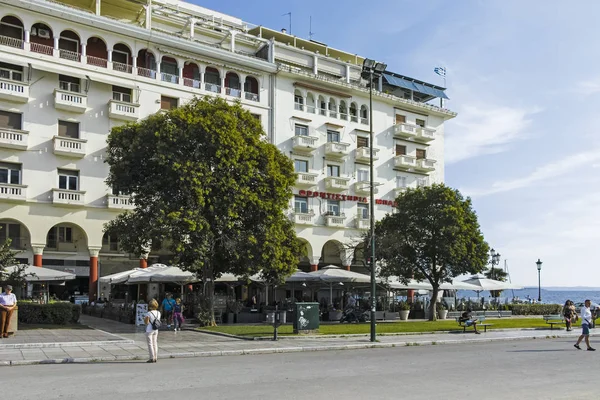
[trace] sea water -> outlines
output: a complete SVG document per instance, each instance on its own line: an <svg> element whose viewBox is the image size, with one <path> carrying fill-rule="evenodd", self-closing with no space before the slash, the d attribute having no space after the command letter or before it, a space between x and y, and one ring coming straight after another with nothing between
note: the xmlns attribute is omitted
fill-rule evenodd
<svg viewBox="0 0 600 400"><path fill-rule="evenodd" d="M572 290L568 289L562 290L557 288L551 290L541 288L541 297L542 303L551 304L564 304L568 299L576 303L581 303L588 298L595 304L600 304L600 290L596 289L590 290ZM538 296L538 288L526 288L519 290L506 290L502 292L500 300L503 304L507 298L509 303L514 297L518 297L518 299L526 301L528 297L537 302ZM465 290L459 290L457 293L457 299L466 298L476 299L478 297L477 292ZM479 298L483 298L489 299L491 296L488 291L479 292Z"/></svg>

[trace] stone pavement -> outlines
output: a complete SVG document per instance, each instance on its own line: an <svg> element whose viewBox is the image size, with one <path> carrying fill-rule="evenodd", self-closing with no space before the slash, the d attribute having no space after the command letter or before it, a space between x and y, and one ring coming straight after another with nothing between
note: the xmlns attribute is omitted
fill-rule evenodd
<svg viewBox="0 0 600 400"><path fill-rule="evenodd" d="M280 336L280 341L251 341L188 330L179 332L169 331L161 331L158 338L159 350L159 358L200 357L253 354L266 354L291 352L364 349L369 348L385 348L403 346L433 345L533 339L544 339L560 337L575 338L579 335L579 331L567 332L563 330L537 329L533 330L491 330L480 335L459 332L443 333L399 335L379 335L377 342L371 343L368 336L331 337L325 336L290 340ZM60 330L19 331L16 337L0 341L0 366L16 365L114 361L125 360L144 360L148 358L145 336L142 328L109 320L86 316L81 316L81 323L94 329ZM37 334L45 342L35 343L31 341ZM54 338L56 342L46 342L50 338ZM97 337L96 341L83 340Z"/></svg>

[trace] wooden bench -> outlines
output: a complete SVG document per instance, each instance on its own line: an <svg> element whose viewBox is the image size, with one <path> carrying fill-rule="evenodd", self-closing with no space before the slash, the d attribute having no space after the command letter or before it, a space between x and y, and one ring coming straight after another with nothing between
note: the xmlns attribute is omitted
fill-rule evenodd
<svg viewBox="0 0 600 400"><path fill-rule="evenodd" d="M551 330L553 330L554 325L560 325L565 324L564 316L560 315L544 315L543 318L544 319L546 323L551 325Z"/></svg>
<svg viewBox="0 0 600 400"><path fill-rule="evenodd" d="M486 317L484 316L479 316L473 315L473 318L476 318L476 324L479 327L483 327L485 333L486 331L487 333L487 327L493 326L493 324L485 323L484 324ZM463 333L466 333L466 328L468 327L465 322L461 320L461 317L456 317L455 319L460 327L463 327ZM474 325L470 325L472 326L476 325L474 323Z"/></svg>

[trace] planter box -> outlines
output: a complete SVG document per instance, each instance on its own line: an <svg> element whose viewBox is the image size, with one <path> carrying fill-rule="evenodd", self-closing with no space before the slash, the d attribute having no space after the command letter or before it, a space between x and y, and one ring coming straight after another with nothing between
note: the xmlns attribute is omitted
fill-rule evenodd
<svg viewBox="0 0 600 400"><path fill-rule="evenodd" d="M439 312L438 310L438 315L439 319L444 320L447 318L448 310L440 310Z"/></svg>
<svg viewBox="0 0 600 400"><path fill-rule="evenodd" d="M375 316L376 320L382 320L386 319L384 317L384 312L382 311L376 311Z"/></svg>
<svg viewBox="0 0 600 400"><path fill-rule="evenodd" d="M400 320L406 321L408 319L410 312L410 310L403 310L399 311L399 316Z"/></svg>
<svg viewBox="0 0 600 400"><path fill-rule="evenodd" d="M385 320L395 320L399 318L399 313L397 312L392 312L386 311L385 314Z"/></svg>
<svg viewBox="0 0 600 400"><path fill-rule="evenodd" d="M329 312L328 313L328 321L339 321L341 318L343 313L340 311L331 311Z"/></svg>

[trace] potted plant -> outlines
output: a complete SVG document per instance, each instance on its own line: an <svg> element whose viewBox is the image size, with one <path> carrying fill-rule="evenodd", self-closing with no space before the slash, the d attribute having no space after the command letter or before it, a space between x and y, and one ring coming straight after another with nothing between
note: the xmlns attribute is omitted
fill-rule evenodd
<svg viewBox="0 0 600 400"><path fill-rule="evenodd" d="M337 309L333 307L332 306L329 310L328 315L328 320L331 321L338 321L341 319L343 312L341 309Z"/></svg>
<svg viewBox="0 0 600 400"><path fill-rule="evenodd" d="M410 312L411 307L409 303L404 301L400 301L398 304L399 314L400 320L406 321L408 319Z"/></svg>
<svg viewBox="0 0 600 400"><path fill-rule="evenodd" d="M242 309L242 304L234 300L227 300L226 304L226 308L225 321L230 324L236 322L237 317L235 316L240 313Z"/></svg>
<svg viewBox="0 0 600 400"><path fill-rule="evenodd" d="M442 303L437 303L437 305L436 306L439 319L445 320L447 317L448 311Z"/></svg>

